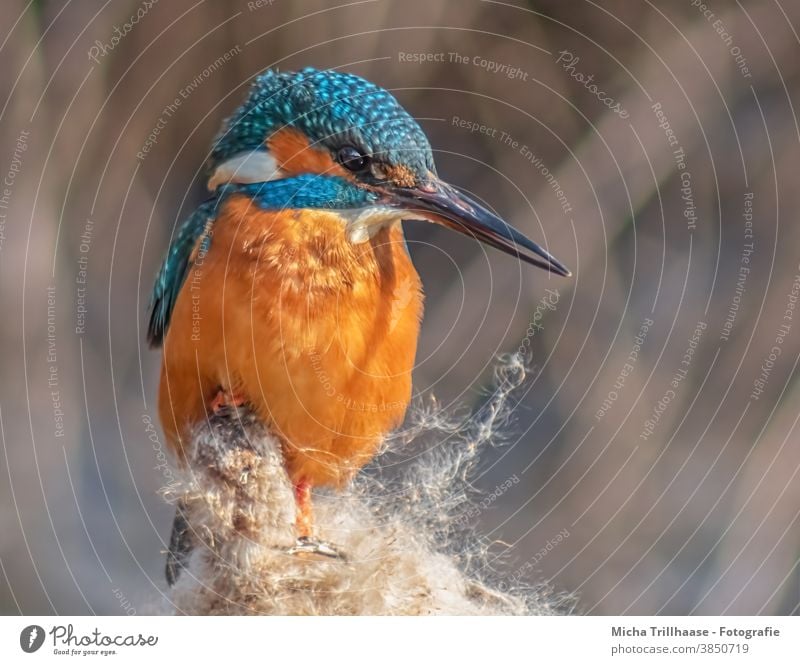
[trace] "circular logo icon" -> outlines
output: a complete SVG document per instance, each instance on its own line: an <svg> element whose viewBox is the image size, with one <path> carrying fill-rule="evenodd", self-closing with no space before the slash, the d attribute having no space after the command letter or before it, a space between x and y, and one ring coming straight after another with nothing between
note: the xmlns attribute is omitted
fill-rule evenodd
<svg viewBox="0 0 800 665"><path fill-rule="evenodd" d="M30 625L22 630L20 636L20 645L23 651L27 653L32 653L38 650L43 645L45 638L45 631L41 626L35 625Z"/></svg>

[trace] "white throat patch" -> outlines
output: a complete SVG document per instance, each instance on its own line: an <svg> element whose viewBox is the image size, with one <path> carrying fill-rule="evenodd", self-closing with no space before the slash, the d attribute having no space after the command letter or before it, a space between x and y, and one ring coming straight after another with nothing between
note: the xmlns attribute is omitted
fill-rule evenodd
<svg viewBox="0 0 800 665"><path fill-rule="evenodd" d="M425 219L409 211L389 206L378 205L362 208L344 210L338 211L345 223L345 229L349 241L354 244L359 244L367 241L382 229L404 220L423 220Z"/></svg>

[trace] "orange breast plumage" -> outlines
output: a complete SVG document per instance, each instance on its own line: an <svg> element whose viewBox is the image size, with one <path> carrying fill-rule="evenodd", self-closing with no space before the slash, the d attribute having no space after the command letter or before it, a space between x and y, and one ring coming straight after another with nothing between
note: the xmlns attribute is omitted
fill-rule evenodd
<svg viewBox="0 0 800 665"><path fill-rule="evenodd" d="M373 457L383 436L402 421L411 395L411 378L422 311L422 296L419 278L409 258L399 223L387 225L362 243L353 243L346 237L344 221L336 211L316 210L263 211L241 194L228 199L213 225L213 235L208 252L198 253L178 297L164 344L159 406L168 439L180 452L190 439L193 428L206 417L210 402L220 387L242 395L282 442L288 472L294 482L304 479L315 485L339 485Z"/></svg>

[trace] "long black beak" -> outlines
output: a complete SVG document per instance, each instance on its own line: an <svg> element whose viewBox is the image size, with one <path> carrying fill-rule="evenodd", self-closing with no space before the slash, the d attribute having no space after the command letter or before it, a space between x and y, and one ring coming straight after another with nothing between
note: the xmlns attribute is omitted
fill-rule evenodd
<svg viewBox="0 0 800 665"><path fill-rule="evenodd" d="M383 191L387 196L385 203L412 211L428 219L464 234L472 236L489 245L531 264L562 276L570 276L571 272L559 261L545 250L507 223L476 202L449 185L437 179L421 186L412 188L395 187Z"/></svg>

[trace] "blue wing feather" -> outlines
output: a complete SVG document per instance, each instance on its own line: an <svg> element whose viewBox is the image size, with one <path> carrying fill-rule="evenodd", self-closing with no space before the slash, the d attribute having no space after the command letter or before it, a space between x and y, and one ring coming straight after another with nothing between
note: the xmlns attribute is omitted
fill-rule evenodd
<svg viewBox="0 0 800 665"><path fill-rule="evenodd" d="M177 297L189 271L189 264L192 253L198 242L204 235L206 240L211 240L208 232L209 224L215 220L219 199L215 198L202 203L183 224L171 245L158 273L150 300L150 315L147 338L152 347L160 346L163 341Z"/></svg>

